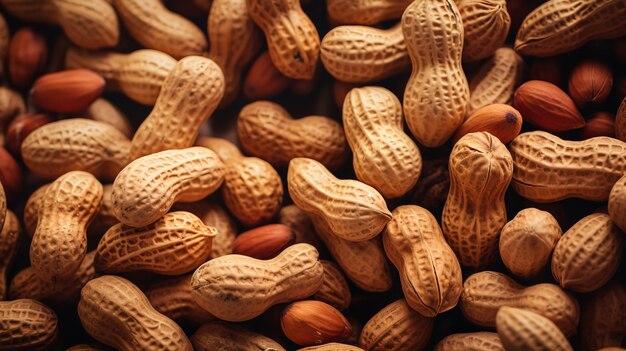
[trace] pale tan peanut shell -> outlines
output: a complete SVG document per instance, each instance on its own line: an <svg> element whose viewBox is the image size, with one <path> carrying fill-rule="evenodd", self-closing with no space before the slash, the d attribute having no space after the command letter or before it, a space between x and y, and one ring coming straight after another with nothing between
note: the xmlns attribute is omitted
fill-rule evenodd
<svg viewBox="0 0 626 351"><path fill-rule="evenodd" d="M559 224L553 216L548 212L533 208L528 208L521 211L510 221L502 228L499 244L499 252L504 264L511 273L515 276L524 279L530 279L536 277L546 266L550 260L553 251L562 234L562 231Z"/></svg>
<svg viewBox="0 0 626 351"><path fill-rule="evenodd" d="M54 311L40 302L30 299L20 299L11 301L0 301L0 331L0 350L7 351L46 350L54 341L58 332L58 320Z"/></svg>
<svg viewBox="0 0 626 351"><path fill-rule="evenodd" d="M604 347L617 346L623 345L626 333L626 289L623 284L615 283L611 283L593 293L582 309L581 324L579 332L580 338L580 349L584 351L594 351Z"/></svg>
<svg viewBox="0 0 626 351"><path fill-rule="evenodd" d="M399 271L402 288L405 298L410 307L422 315L428 317L434 317L455 307L461 294L463 282L461 268L455 254L445 240L442 231L434 216L427 210L421 207L413 205L398 206L392 213L393 219L388 223L383 235L383 242L386 254Z"/></svg>
<svg viewBox="0 0 626 351"><path fill-rule="evenodd" d="M81 298L78 304L78 315L86 332L98 341L121 351L139 350L148 348L152 350L171 350L192 351L193 347L180 327L170 319L156 311L142 292L132 282L120 277L108 275L90 280L81 291Z"/></svg>
<svg viewBox="0 0 626 351"><path fill-rule="evenodd" d="M502 227L507 223L507 218L504 197L513 173L513 162L510 154L506 148L497 138L486 132L478 132L465 135L456 143L450 155L449 165L450 179L450 188L441 219L443 232L446 239L458 257L461 265L472 267L484 267L490 264L496 258L498 251L498 240Z"/></svg>
<svg viewBox="0 0 626 351"><path fill-rule="evenodd" d="M119 36L119 28L118 19L115 11L108 0L81 1L77 0L1 0L3 7L10 15L26 22L36 22L60 25L66 36L75 44L87 49L97 49L115 46L118 42Z"/></svg>
<svg viewBox="0 0 626 351"><path fill-rule="evenodd" d="M353 167L359 180L375 188L386 198L398 198L409 192L416 184L422 169L422 158L418 148L409 136L403 132L402 107L399 101L391 91L381 87L364 87L351 89L344 99L343 108L343 118L344 128L347 140L353 153Z"/></svg>
<svg viewBox="0 0 626 351"><path fill-rule="evenodd" d="M342 24L361 24L372 25L386 20L399 19L402 15L405 9L412 1L410 0L328 0L326 3L328 16L331 22Z"/></svg>
<svg viewBox="0 0 626 351"><path fill-rule="evenodd" d="M223 208L220 204L201 200L201 201L190 203L178 203L173 206L174 210L186 211L194 214L207 226L215 228L218 234L213 238L210 257L214 258L226 255L232 253L233 243L238 233L237 225L227 212Z"/></svg>
<svg viewBox="0 0 626 351"><path fill-rule="evenodd" d="M319 56L320 40L316 27L302 9L299 0L280 0L269 2L262 0L246 0L247 8L250 16L259 27L264 31L269 52L273 63L285 76L296 79L312 79L317 68Z"/></svg>
<svg viewBox="0 0 626 351"><path fill-rule="evenodd" d="M136 228L126 226L120 223L113 226L105 233L98 245L95 266L99 272L116 273L138 271L148 271L166 275L178 275L192 271L206 261L210 257L212 240L217 234L216 229L205 225L201 220L191 213L180 211L167 213L155 222L145 227Z"/></svg>
<svg viewBox="0 0 626 351"><path fill-rule="evenodd" d="M278 214L283 200L283 185L280 176L268 162L256 157L244 157L236 146L226 139L201 137L196 144L210 149L217 153L225 165L224 183L222 189L222 197L227 208L243 225L249 227L269 222Z"/></svg>
<svg viewBox="0 0 626 351"><path fill-rule="evenodd" d="M152 111L140 126L133 137L129 159L133 160L139 157L164 150L185 148L193 145L202 124L209 118L220 102L224 93L224 77L218 65L210 59L197 56L188 56L179 61L164 81Z"/></svg>
<svg viewBox="0 0 626 351"><path fill-rule="evenodd" d="M263 159L278 168L286 168L290 160L296 157L305 157L315 159L331 170L338 169L347 159L347 146L343 130L340 124L330 118L322 116L309 116L294 120L285 109L276 103L265 101L256 101L245 106L240 112L237 121L237 133L239 142L243 150L247 153Z"/></svg>
<svg viewBox="0 0 626 351"><path fill-rule="evenodd" d="M512 48L503 47L498 49L494 52L493 56L484 62L476 74L469 80L470 97L467 109L467 115L471 114L479 108L495 103L508 104L512 103L515 89L521 82L523 77L524 61Z"/></svg>
<svg viewBox="0 0 626 351"><path fill-rule="evenodd" d="M270 260L259 260L241 255L226 255L209 261L198 268L192 276L192 291L195 301L203 308L220 319L230 321L243 321L251 319L261 314L273 305L300 299L313 295L323 283L323 267L318 259L318 252L313 246L306 244L296 244L289 247L276 257Z"/></svg>
<svg viewBox="0 0 626 351"><path fill-rule="evenodd" d="M603 201L607 200L612 187L626 171L626 143L609 137L596 137L581 141L568 141L546 132L535 131L521 134L512 141L509 147L514 163L514 170L512 186L521 196L535 202L552 202L574 197L594 201Z"/></svg>
<svg viewBox="0 0 626 351"><path fill-rule="evenodd" d="M410 60L402 32L402 28L399 23L388 29L380 29L373 27L354 25L338 26L329 31L322 40L320 54L322 63L328 72L335 78L343 82L364 83L382 80L404 72L408 72L410 65Z"/></svg>
<svg viewBox="0 0 626 351"><path fill-rule="evenodd" d="M23 217L24 227L26 234L32 238L37 226L39 208L44 195L51 184L52 183L45 184L36 189L29 197L25 205L24 210Z"/></svg>
<svg viewBox="0 0 626 351"><path fill-rule="evenodd" d="M156 50L146 49L140 49L128 54L122 54L110 51L93 51L70 47L67 51L65 62L67 68L84 68L94 71L106 79L106 90L120 91L136 102L146 105L154 105L157 99L163 83L176 64L176 60L167 54Z"/></svg>
<svg viewBox="0 0 626 351"><path fill-rule="evenodd" d="M621 140L626 142L626 98L625 96L619 107L615 117L615 134L617 139Z"/></svg>
<svg viewBox="0 0 626 351"><path fill-rule="evenodd" d="M616 38L626 34L626 28L623 24L623 19L626 15L626 7L623 0L550 0L539 6L526 17L518 30L515 42L515 49L519 54L544 57L553 56L579 48L591 40Z"/></svg>
<svg viewBox="0 0 626 351"><path fill-rule="evenodd" d="M200 307L194 300L192 296L191 281L192 274L188 274L183 276L167 278L150 285L144 292L153 307L160 313L177 322L188 322L194 325L200 325L215 319L216 318Z"/></svg>
<svg viewBox="0 0 626 351"><path fill-rule="evenodd" d="M571 227L559 240L552 256L552 274L561 287L578 292L590 292L598 289L608 282L619 268L626 238L623 232L612 222L610 216L604 213L594 213L583 218Z"/></svg>
<svg viewBox="0 0 626 351"><path fill-rule="evenodd" d="M511 23L511 19L507 11L507 5L506 0L456 0L463 24L464 30L463 61L467 62L480 60L490 56L505 43Z"/></svg>
<svg viewBox="0 0 626 351"><path fill-rule="evenodd" d="M21 231L20 228L19 220L15 214L11 210L7 210L5 220L0 232L0 301L7 300L8 294L8 274L13 262L19 248Z"/></svg>
<svg viewBox="0 0 626 351"><path fill-rule="evenodd" d="M201 200L215 191L221 186L224 178L224 164L214 152L206 148L200 147L191 147L184 149L163 151L140 158L132 162L120 172L113 185L113 191L111 195L114 213L120 222L129 226L142 227L154 222L164 215L176 201L191 202Z"/></svg>
<svg viewBox="0 0 626 351"><path fill-rule="evenodd" d="M246 0L214 0L209 13L207 29L210 47L208 57L218 64L222 70L225 78L225 91L220 106L227 106L237 98L241 91L242 82L244 71L262 47L262 33L249 16L246 5Z"/></svg>
<svg viewBox="0 0 626 351"><path fill-rule="evenodd" d="M546 350L573 351L572 347L565 336L552 321L536 313L521 309L506 306L500 308L496 316L496 326L499 337L506 350L517 351L537 351Z"/></svg>
<svg viewBox="0 0 626 351"><path fill-rule="evenodd" d="M534 285L527 287L519 284L504 274L490 271L484 271L470 276L464 282L460 305L462 313L468 321L481 326L492 327L496 326L496 314L499 309L504 306L514 307L538 313L554 322L566 336L575 335L579 320L579 306L577 301L556 285L545 283Z"/></svg>
<svg viewBox="0 0 626 351"><path fill-rule="evenodd" d="M203 325L190 337L195 351L212 351L216 350L227 351L259 350L274 351L286 351L283 347L273 340L265 336L246 329L241 326L220 321L213 321Z"/></svg>
<svg viewBox="0 0 626 351"><path fill-rule="evenodd" d="M612 220L622 231L626 231L626 175L623 176L616 182L611 190L608 201L608 212Z"/></svg>
<svg viewBox="0 0 626 351"><path fill-rule="evenodd" d="M338 266L333 261L321 260L324 272L323 283L319 289L311 298L324 302L336 308L341 311L345 310L350 305L351 299L351 294L349 286L343 274Z"/></svg>
<svg viewBox="0 0 626 351"><path fill-rule="evenodd" d="M366 324L363 328L359 341L359 346L365 350L370 351L391 351L414 350L422 350L425 346L430 338L433 328L433 319L422 316L410 308L405 300L401 299L391 303L374 315Z"/></svg>
<svg viewBox="0 0 626 351"><path fill-rule="evenodd" d="M360 242L354 242L343 239L333 233L326 223L318 219L312 218L313 223L317 233L328 249L333 258L342 269L350 280L358 287L363 290L373 292L383 292L389 290L392 285L392 279L391 274L385 253L380 240L376 238Z"/></svg>
<svg viewBox="0 0 626 351"><path fill-rule="evenodd" d="M199 55L207 50L207 41L201 30L192 22L180 15L170 11L159 0L114 0L112 2L125 27L135 40L147 48L154 49L164 52L177 59L192 55Z"/></svg>
<svg viewBox="0 0 626 351"><path fill-rule="evenodd" d="M118 130L109 124L81 118L73 118L50 123L38 128L26 137L21 146L21 152L24 162L32 172L42 177L52 179L71 171L86 171L103 180L112 180L127 165L130 146L128 138Z"/></svg>
<svg viewBox="0 0 626 351"><path fill-rule="evenodd" d="M405 118L409 129L418 142L427 147L438 147L444 144L462 123L466 113L466 109L469 98L469 90L467 80L461 66L461 58L464 38L462 21L457 7L452 0L426 0L422 1L414 1L405 11L402 17L402 27L413 69L405 90L403 104Z"/></svg>
<svg viewBox="0 0 626 351"><path fill-rule="evenodd" d="M391 215L382 196L372 187L358 181L337 179L320 163L314 160L305 158L295 158L290 161L287 178L289 192L292 199L297 206L311 216L317 218L327 224L334 234L344 239L357 242L369 240L379 234L390 219Z"/></svg>
<svg viewBox="0 0 626 351"><path fill-rule="evenodd" d="M30 259L31 265L38 277L47 282L56 283L69 278L78 270L85 257L87 249L87 239L86 235L87 227L97 213L101 205L103 194L103 187L91 174L80 171L72 171L56 179L45 192L38 210L38 221L30 247Z"/></svg>
<svg viewBox="0 0 626 351"><path fill-rule="evenodd" d="M311 346L303 348L298 349L297 351L366 351L356 346L340 343L326 343L326 344L315 346Z"/></svg>
<svg viewBox="0 0 626 351"><path fill-rule="evenodd" d="M95 250L86 254L81 264L71 277L55 284L41 279L38 277L32 267L27 267L16 274L11 281L9 292L10 299L16 299L27 298L39 300L50 301L56 303L76 303L80 294L82 287L90 280L97 276L94 266Z"/></svg>
<svg viewBox="0 0 626 351"><path fill-rule="evenodd" d="M498 336L498 334L490 332L473 332L471 333L461 333L448 335L439 342L437 344L434 351L504 351L504 348Z"/></svg>
<svg viewBox="0 0 626 351"><path fill-rule="evenodd" d="M292 205L283 206L279 213L279 222L291 228L296 238L295 243L307 243L312 245L320 251L324 249L325 247L318 236L311 220L309 216L295 205L291 204Z"/></svg>
<svg viewBox="0 0 626 351"><path fill-rule="evenodd" d="M128 119L121 110L107 100L102 98L100 98L93 102L86 112L87 116L93 120L109 124L113 126L128 138L131 138L134 132L132 125Z"/></svg>

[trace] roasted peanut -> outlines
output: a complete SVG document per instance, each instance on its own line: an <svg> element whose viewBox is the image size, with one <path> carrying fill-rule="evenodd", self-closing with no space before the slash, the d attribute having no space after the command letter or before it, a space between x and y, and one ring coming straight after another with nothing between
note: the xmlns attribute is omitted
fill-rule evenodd
<svg viewBox="0 0 626 351"><path fill-rule="evenodd" d="M270 260L263 261L240 255L226 255L209 261L198 268L192 278L192 288L195 301L203 308L220 319L231 321L243 321L251 319L259 315L273 305L300 299L313 295L319 288L323 281L323 267L318 259L318 252L313 246L306 244L297 244L287 248L278 256Z"/></svg>
<svg viewBox="0 0 626 351"><path fill-rule="evenodd" d="M331 21L337 23L373 25L386 20L399 19L406 8L412 1L410 0L327 0L327 12Z"/></svg>
<svg viewBox="0 0 626 351"><path fill-rule="evenodd" d="M12 83L19 87L28 87L33 81L45 68L47 57L47 48L45 39L39 32L27 27L22 27L14 33L10 43L8 60L7 64L9 76Z"/></svg>
<svg viewBox="0 0 626 351"><path fill-rule="evenodd" d="M425 209L415 205L406 205L395 208L392 213L393 219L388 223L383 235L383 242L386 254L399 271L402 288L406 301L410 307L422 315L428 317L434 317L455 307L458 301L462 288L462 281L461 268L455 254L445 240L438 223L432 214Z"/></svg>
<svg viewBox="0 0 626 351"><path fill-rule="evenodd" d="M135 227L142 227L154 222L163 216L176 201L191 202L201 200L218 189L224 180L224 165L216 154L207 148L199 147L191 147L186 149L162 151L157 153L142 157L132 162L120 172L113 185L113 191L111 195L114 213L118 220L124 224Z"/></svg>
<svg viewBox="0 0 626 351"><path fill-rule="evenodd" d="M233 253L247 256L263 260L271 259L295 242L295 236L290 228L281 224L270 224L249 230L238 235L233 244Z"/></svg>
<svg viewBox="0 0 626 351"><path fill-rule="evenodd" d="M224 351L252 350L281 351L285 351L284 348L273 340L260 334L248 330L240 326L219 321L215 321L207 323L202 326L192 335L191 340L195 351L213 351L218 349Z"/></svg>
<svg viewBox="0 0 626 351"><path fill-rule="evenodd" d="M353 180L344 180L335 178L322 164L314 160L305 158L295 158L290 161L287 179L289 192L292 199L297 206L311 216L325 223L333 233L343 239L357 242L369 240L379 234L390 219L391 215L382 196L373 188L363 183Z"/></svg>
<svg viewBox="0 0 626 351"><path fill-rule="evenodd" d="M145 227L137 228L125 226L121 223L113 226L105 233L98 245L95 266L99 272L114 273L138 271L148 271L168 275L177 275L189 272L205 262L210 256L212 239L218 233L214 228L205 226L203 222L191 213L179 211L166 214L155 222Z"/></svg>
<svg viewBox="0 0 626 351"><path fill-rule="evenodd" d="M544 283L526 287L519 284L504 274L490 271L484 271L472 275L465 280L461 297L461 310L466 319L478 325L492 327L496 325L496 314L499 309L504 306L514 307L538 313L554 322L567 337L575 334L579 319L579 306L577 301L556 285Z"/></svg>
<svg viewBox="0 0 626 351"><path fill-rule="evenodd" d="M277 95L283 92L293 83L292 79L287 77L280 72L272 62L268 50L259 55L251 66L245 78L243 89L243 95L250 100L256 100L267 99Z"/></svg>
<svg viewBox="0 0 626 351"><path fill-rule="evenodd" d="M573 351L572 347L569 343L567 339L554 323L547 318L537 313L517 308L503 306L505 307L500 308L496 316L496 327L501 341L506 350L516 351L535 350L548 350Z"/></svg>
<svg viewBox="0 0 626 351"><path fill-rule="evenodd" d="M130 143L126 136L109 124L81 118L73 118L47 124L35 130L23 141L21 149L24 162L31 171L45 178L53 178L58 177L70 171L86 171L103 180L112 180L127 165L130 146Z"/></svg>
<svg viewBox="0 0 626 351"><path fill-rule="evenodd" d="M507 221L504 197L513 173L513 162L510 154L505 147L497 138L486 132L468 134L459 140L455 145L450 156L449 164L450 176L450 189L442 215L442 226L443 232L448 242L459 258L461 265L473 267L485 267L494 260L497 254L498 240L501 230Z"/></svg>
<svg viewBox="0 0 626 351"><path fill-rule="evenodd" d="M54 311L38 301L29 299L21 299L12 301L0 301L0 331L0 350L5 351L47 350L55 340L58 330L58 321Z"/></svg>
<svg viewBox="0 0 626 351"><path fill-rule="evenodd" d="M155 310L141 290L129 281L120 277L108 275L90 280L81 291L81 296L78 306L78 314L84 328L93 338L102 343L124 351L147 349L156 350L173 350L190 351L194 349L181 328L170 319Z"/></svg>
<svg viewBox="0 0 626 351"><path fill-rule="evenodd" d="M509 148L514 164L512 186L520 195L535 202L553 202L568 198L575 197L595 201L607 200L612 187L626 171L626 143L612 138L604 137L597 137L581 141L567 141L546 132L535 131L521 134L512 141Z"/></svg>
<svg viewBox="0 0 626 351"><path fill-rule="evenodd" d="M330 169L337 169L345 162L347 154L347 147L343 129L337 122L329 118L321 116L311 116L294 120L284 108L277 104L267 101L258 101L247 105L241 110L237 123L237 132L239 141L244 151L267 161L277 168L284 168L288 166L290 160L297 157L306 157L314 159L320 162Z"/></svg>
<svg viewBox="0 0 626 351"><path fill-rule="evenodd" d="M449 335L441 340L436 346L434 351L461 351L465 350L472 351L504 351L504 348L498 336L498 334L489 332L476 332L472 333L462 333Z"/></svg>
<svg viewBox="0 0 626 351"><path fill-rule="evenodd" d="M246 226L252 226L268 222L276 216L282 203L283 193L283 187L281 178L274 168L264 160L254 157L244 157L235 145L225 139L213 138L200 138L197 144L215 151L225 164L224 185L222 189L222 195L226 206L235 217Z"/></svg>
<svg viewBox="0 0 626 351"><path fill-rule="evenodd" d="M507 144L519 135L522 125L522 115L514 108L505 104L490 104L478 109L469 115L461 126L456 131L452 140L456 143L462 136L475 132L488 132L499 139L503 144Z"/></svg>
<svg viewBox="0 0 626 351"><path fill-rule="evenodd" d="M604 347L617 346L623 345L626 333L626 288L618 283L612 283L593 293L590 299L583 305L582 312L581 324L579 332L580 338L580 348L584 351L593 351Z"/></svg>
<svg viewBox="0 0 626 351"><path fill-rule="evenodd" d="M568 92L578 107L583 107L590 104L600 104L605 102L611 92L613 81L613 75L610 67L605 63L601 61L587 60L578 64L571 73L568 85Z"/></svg>
<svg viewBox="0 0 626 351"><path fill-rule="evenodd" d="M463 61L476 61L489 57L499 48L503 46L507 37L510 28L511 20L507 10L506 0L455 0L463 23L464 30Z"/></svg>
<svg viewBox="0 0 626 351"><path fill-rule="evenodd" d="M321 260L324 272L323 282L320 288L312 297L314 299L325 302L341 311L346 309L350 305L351 299L351 294L350 289L346 280L338 266L333 261Z"/></svg>
<svg viewBox="0 0 626 351"><path fill-rule="evenodd" d="M552 274L559 284L564 288L579 292L591 292L601 287L608 282L618 269L620 264L625 241L624 234L611 220L608 214L601 213L595 213L585 217L572 226L557 243L552 256Z"/></svg>
<svg viewBox="0 0 626 351"><path fill-rule="evenodd" d="M151 113L139 127L132 140L130 159L133 160L139 157L164 150L185 148L191 146L196 138L200 127L216 108L222 98L224 91L224 77L218 65L211 60L203 57L189 56L180 60L169 74L163 84L157 100Z"/></svg>
<svg viewBox="0 0 626 351"><path fill-rule="evenodd" d="M30 261L35 273L41 280L55 284L71 277L78 270L86 255L87 243L86 231L87 227L98 211L101 204L103 193L103 187L91 174L80 171L72 171L56 179L48 188L42 198L38 211L38 220L30 248Z"/></svg>
<svg viewBox="0 0 626 351"><path fill-rule="evenodd" d="M343 105L343 120L346 137L353 154L353 167L358 179L376 189L387 198L397 198L403 196L414 187L421 173L422 163L420 151L410 137L404 133L402 118L402 106L394 94L385 88L377 87L353 88L347 95Z"/></svg>
<svg viewBox="0 0 626 351"><path fill-rule="evenodd" d="M323 344L329 342L345 340L352 332L350 323L337 309L321 301L306 300L292 303L285 307L281 316L281 327L287 338L299 345Z"/></svg>
<svg viewBox="0 0 626 351"><path fill-rule="evenodd" d="M0 232L0 301L7 300L7 291L8 287L7 282L7 276L19 248L20 236L20 227L18 218L11 210L7 210L5 220Z"/></svg>

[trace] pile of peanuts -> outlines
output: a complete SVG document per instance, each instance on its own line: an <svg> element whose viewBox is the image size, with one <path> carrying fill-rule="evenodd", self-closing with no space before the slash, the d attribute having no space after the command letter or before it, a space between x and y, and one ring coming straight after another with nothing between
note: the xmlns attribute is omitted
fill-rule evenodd
<svg viewBox="0 0 626 351"><path fill-rule="evenodd" d="M363 351L626 350L626 7L623 0L0 0L0 350Z"/></svg>

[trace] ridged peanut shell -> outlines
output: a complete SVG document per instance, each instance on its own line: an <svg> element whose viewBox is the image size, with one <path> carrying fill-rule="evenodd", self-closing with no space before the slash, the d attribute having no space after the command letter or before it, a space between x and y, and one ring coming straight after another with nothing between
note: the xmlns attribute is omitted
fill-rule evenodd
<svg viewBox="0 0 626 351"><path fill-rule="evenodd" d="M625 96L619 107L615 117L615 134L617 139L624 141L626 141L626 98Z"/></svg>
<svg viewBox="0 0 626 351"><path fill-rule="evenodd" d="M322 285L316 293L312 297L312 298L326 303L336 308L341 311L345 310L350 305L351 299L351 295L350 288L343 274L338 266L333 261L321 260L321 263L324 269L324 276Z"/></svg>
<svg viewBox="0 0 626 351"><path fill-rule="evenodd" d="M410 0L329 0L326 2L327 12L330 20L335 23L344 24L356 24L373 25L386 20L399 19L406 8L412 1Z"/></svg>
<svg viewBox="0 0 626 351"><path fill-rule="evenodd" d="M626 176L622 176L614 185L610 193L608 201L608 212L612 221L623 231L626 231Z"/></svg>
<svg viewBox="0 0 626 351"><path fill-rule="evenodd" d="M124 224L135 227L141 227L153 223L164 215L176 201L193 202L204 198L219 188L223 182L225 169L224 165L217 155L209 149L201 147L193 147L184 149L164 151L142 157L132 162L120 172L113 185L113 191L111 195L114 213L118 220Z"/></svg>
<svg viewBox="0 0 626 351"><path fill-rule="evenodd" d="M504 348L498 336L498 334L490 332L474 332L470 333L460 333L448 335L437 344L434 351L504 351Z"/></svg>
<svg viewBox="0 0 626 351"><path fill-rule="evenodd" d="M36 189L28 198L24 208L23 217L24 227L26 234L32 238L37 226L38 218L38 213L40 205L44 195L49 187L51 183L45 184Z"/></svg>
<svg viewBox="0 0 626 351"><path fill-rule="evenodd" d="M625 235L611 220L608 214L600 213L594 213L583 218L571 227L558 242L552 256L552 274L561 287L578 292L591 292L601 287L608 282L618 269L620 264L624 247Z"/></svg>
<svg viewBox="0 0 626 351"><path fill-rule="evenodd" d="M521 309L506 306L499 309L496 318L496 327L502 343L506 350L517 351L525 351L529 350L536 351L546 350L573 351L572 347L567 339L554 323L548 319L536 313Z"/></svg>
<svg viewBox="0 0 626 351"><path fill-rule="evenodd" d="M13 262L19 248L20 238L21 234L19 220L15 214L11 210L7 210L5 220L0 232L0 301L7 300L8 294L8 274Z"/></svg>
<svg viewBox="0 0 626 351"><path fill-rule="evenodd" d="M499 48L503 46L507 37L511 23L511 19L507 10L507 5L505 0L457 0L458 9L463 22L464 30L463 61L467 62L480 60L489 57Z"/></svg>
<svg viewBox="0 0 626 351"><path fill-rule="evenodd" d="M243 321L251 319L261 314L273 305L300 299L313 295L319 288L323 281L323 267L318 259L318 252L313 246L306 244L297 244L289 247L276 257L270 260L260 260L240 255L226 255L209 261L198 268L192 276L192 288L195 301L203 308L220 319L228 321Z"/></svg>
<svg viewBox="0 0 626 351"><path fill-rule="evenodd" d="M204 201L199 201L192 203L179 203L174 205L174 210L186 211L194 214L207 226L215 228L218 234L213 238L210 257L214 258L226 255L232 253L233 244L238 232L236 224L229 214L228 214L221 204Z"/></svg>
<svg viewBox="0 0 626 351"><path fill-rule="evenodd" d="M179 211L168 213L155 222L145 227L136 228L126 226L120 223L113 226L105 233L98 245L95 266L99 272L116 273L138 271L148 271L166 275L178 275L192 271L206 261L210 257L212 240L218 232L214 228L206 226L203 222L194 215L187 212Z"/></svg>
<svg viewBox="0 0 626 351"><path fill-rule="evenodd" d="M128 138L132 138L134 130L129 120L123 112L110 102L103 98L99 98L90 105L86 112L87 115L90 119L111 125L121 132Z"/></svg>
<svg viewBox="0 0 626 351"><path fill-rule="evenodd" d="M131 282L121 277L106 275L89 281L81 291L81 298L78 304L78 316L86 332L98 341L122 351L140 350L149 345L150 350L171 350L192 351L193 347L180 327L170 319L156 311L142 292Z"/></svg>
<svg viewBox="0 0 626 351"><path fill-rule="evenodd" d="M593 293L589 299L583 306L582 311L581 324L579 332L580 338L580 349L584 351L594 351L604 347L616 346L620 346L624 344L626 332L626 289L623 284L615 283L611 283Z"/></svg>
<svg viewBox="0 0 626 351"><path fill-rule="evenodd" d="M382 196L373 187L354 180L344 180L336 178L320 163L314 160L305 158L295 158L290 161L287 178L289 192L292 199L298 207L313 217L317 217L327 225L335 235L347 240L358 242L368 240L379 234L390 219L391 215Z"/></svg>
<svg viewBox="0 0 626 351"><path fill-rule="evenodd" d="M0 350L5 351L47 350L54 341L58 331L58 320L54 311L38 301L30 299L19 299L11 301L0 301Z"/></svg>
<svg viewBox="0 0 626 351"><path fill-rule="evenodd" d="M216 350L229 351L257 350L264 351L286 351L283 347L273 340L265 336L244 328L238 325L226 323L221 321L215 321L204 324L190 337L195 351L212 351Z"/></svg>

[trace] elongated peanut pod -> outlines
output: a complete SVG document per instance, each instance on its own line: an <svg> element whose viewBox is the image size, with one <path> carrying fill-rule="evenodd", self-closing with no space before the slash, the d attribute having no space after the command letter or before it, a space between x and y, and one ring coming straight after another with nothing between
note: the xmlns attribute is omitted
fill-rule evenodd
<svg viewBox="0 0 626 351"><path fill-rule="evenodd" d="M111 197L113 204L113 211L118 220L124 224L135 227L141 227L153 223L165 214L176 201L193 202L202 199L217 190L224 180L224 165L216 154L207 148L199 147L192 147L185 149L164 151L142 157L132 162L120 172L113 185L113 190Z"/></svg>
<svg viewBox="0 0 626 351"><path fill-rule="evenodd" d="M30 299L21 299L10 301L0 301L0 325L2 332L0 335L0 350L5 351L47 350L55 340L58 332L58 320L56 315L53 310L38 301Z"/></svg>
<svg viewBox="0 0 626 351"><path fill-rule="evenodd" d="M569 343L567 339L554 323L548 319L538 314L533 312L511 307L502 307L498 312L496 316L496 326L498 333L504 347L508 350L514 351L537 350L546 350L573 351L572 347Z"/></svg>
<svg viewBox="0 0 626 351"><path fill-rule="evenodd" d="M313 246L306 244L297 244L289 247L276 257L270 260L259 260L246 256L233 254L220 257L207 262L197 269L192 278L193 295L196 302L210 313L221 319L229 321L243 321L251 319L261 314L273 305L300 299L313 295L319 288L323 281L323 267L318 259L318 252Z"/></svg>
<svg viewBox="0 0 626 351"><path fill-rule="evenodd" d="M157 100L152 111L140 126L133 137L129 159L133 160L139 157L164 150L185 148L193 145L201 125L208 119L220 102L224 93L224 77L221 70L217 64L209 59L197 56L189 56L180 60L169 74L162 86Z"/></svg>

